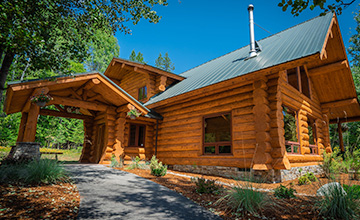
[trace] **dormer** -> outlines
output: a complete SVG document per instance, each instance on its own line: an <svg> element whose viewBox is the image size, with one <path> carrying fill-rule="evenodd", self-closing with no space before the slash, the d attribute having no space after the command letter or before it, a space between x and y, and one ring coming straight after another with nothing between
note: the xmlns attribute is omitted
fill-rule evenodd
<svg viewBox="0 0 360 220"><path fill-rule="evenodd" d="M128 93L139 101L145 103L153 96L166 90L168 87L181 81L186 78L181 76L171 73L149 65L140 63L118 58L113 58L111 62L105 72L104 75L108 77Z"/></svg>

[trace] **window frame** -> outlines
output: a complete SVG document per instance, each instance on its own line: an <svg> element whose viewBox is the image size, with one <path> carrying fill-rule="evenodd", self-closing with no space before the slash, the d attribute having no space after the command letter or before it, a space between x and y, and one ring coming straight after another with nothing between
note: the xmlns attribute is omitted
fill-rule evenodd
<svg viewBox="0 0 360 220"><path fill-rule="evenodd" d="M147 99L147 86L145 85L138 89L138 100L140 101L146 99Z"/></svg>
<svg viewBox="0 0 360 220"><path fill-rule="evenodd" d="M128 137L129 135L128 142L128 147L138 147L145 148L146 132L146 125L143 124L129 123L129 132ZM132 125L136 126L135 137L135 145L131 145L130 142L131 144L131 127ZM143 142L143 146L139 146L138 139L139 139L140 131L140 127L143 127L144 129Z"/></svg>
<svg viewBox="0 0 360 220"><path fill-rule="evenodd" d="M202 118L202 155L207 156L216 156L233 155L233 137L232 120L232 116L231 112L221 112L223 113L218 113L206 115L205 114ZM230 141L213 142L209 143L205 143L205 119L210 118L218 117L223 115L230 115ZM229 153L219 153L219 147L225 145L229 145L230 147L231 152ZM215 146L215 154L209 154L205 153L205 147L209 147L207 146Z"/></svg>
<svg viewBox="0 0 360 220"><path fill-rule="evenodd" d="M317 135L318 137L317 131L318 131L316 123L316 119L310 116L308 116L308 121L307 119L308 126L312 127L313 136L313 138L314 144L310 144L310 134L308 131L309 138L309 142L310 154L314 155L318 155L318 150ZM314 123L314 125L313 128L310 124L312 120Z"/></svg>
<svg viewBox="0 0 360 220"><path fill-rule="evenodd" d="M296 126L296 130L297 142L293 141L286 140L285 137L285 121L284 124L284 128L283 126L284 131L285 147L285 151L289 154L301 154L301 147L299 133L299 124L298 115L298 111L294 110L294 109L289 107L286 105L282 105L283 110L285 108L292 110L294 113L295 111L295 116ZM290 145L291 149L291 150L289 153L287 150L287 145ZM298 148L298 152L294 152L294 146L297 146Z"/></svg>
<svg viewBox="0 0 360 220"><path fill-rule="evenodd" d="M305 96L311 100L312 99L312 95L311 82L308 73L307 68L304 64L303 66L298 66L294 68L287 69L286 72L286 79L287 83L298 91ZM290 69L296 69L295 71L297 80L297 84L298 88L295 88L289 81L288 70L292 70ZM302 79L301 69L303 69L305 74L308 87L308 91L309 95L307 95L303 92L303 88Z"/></svg>

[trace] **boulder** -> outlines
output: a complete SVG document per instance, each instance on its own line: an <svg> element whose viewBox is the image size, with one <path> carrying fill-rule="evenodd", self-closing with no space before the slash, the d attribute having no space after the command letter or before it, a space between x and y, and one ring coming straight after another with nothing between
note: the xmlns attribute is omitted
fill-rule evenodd
<svg viewBox="0 0 360 220"><path fill-rule="evenodd" d="M334 190L339 190L343 195L347 195L346 191L343 188L340 183L336 182L330 182L332 183L325 184L318 189L316 195L319 196L324 196L328 195L331 196L331 192Z"/></svg>

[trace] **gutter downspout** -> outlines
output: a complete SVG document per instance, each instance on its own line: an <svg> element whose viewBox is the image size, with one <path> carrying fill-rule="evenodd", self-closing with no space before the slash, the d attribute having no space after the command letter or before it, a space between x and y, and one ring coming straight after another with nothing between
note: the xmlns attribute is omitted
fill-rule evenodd
<svg viewBox="0 0 360 220"><path fill-rule="evenodd" d="M155 139L155 156L157 156L157 149L158 135L158 119L156 119L156 132L155 136L156 134Z"/></svg>

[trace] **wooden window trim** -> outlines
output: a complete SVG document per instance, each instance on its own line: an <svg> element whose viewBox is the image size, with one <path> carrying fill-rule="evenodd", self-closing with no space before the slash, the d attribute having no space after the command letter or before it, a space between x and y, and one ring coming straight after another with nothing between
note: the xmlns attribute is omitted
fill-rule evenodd
<svg viewBox="0 0 360 220"><path fill-rule="evenodd" d="M232 116L231 112L221 112L223 113L219 113L211 114L203 116L202 121L202 156L233 156L233 138L232 120ZM205 143L205 119L209 118L218 117L216 116L228 115L226 114L230 115L230 141L226 141L209 143ZM229 145L231 150L231 153L219 153L219 146L221 146L222 145ZM207 146L215 146L215 154L206 154L205 151L205 147L209 147Z"/></svg>
<svg viewBox="0 0 360 220"><path fill-rule="evenodd" d="M295 112L295 116L296 126L296 130L297 142L291 141L286 140L285 137L285 132L284 130L285 147L285 152L286 150L286 145L290 145L291 147L291 152L286 152L289 154L297 155L301 155L301 148L299 134L299 124L298 115L298 111L295 110L285 105L282 105L283 109L285 107L289 109L290 109ZM298 146L298 152L293 152L294 146Z"/></svg>
<svg viewBox="0 0 360 220"><path fill-rule="evenodd" d="M128 146L131 147L138 147L145 148L146 129L146 125L142 124L130 123L129 126L129 131ZM143 146L139 146L138 140L139 138L139 134L140 126L143 127L144 127L144 131L143 142L144 143ZM135 145L131 145L130 143L131 141L131 126L134 125L136 126L135 139Z"/></svg>
<svg viewBox="0 0 360 220"><path fill-rule="evenodd" d="M312 100L312 93L310 77L309 76L306 65L303 65L304 70L307 77L308 84L309 90L309 97L305 95L302 91L303 90L302 86L301 73L301 66L297 66L296 69L296 73L298 85L299 90L298 88L297 90L306 97ZM287 69L286 72L286 81L289 85L288 73Z"/></svg>

